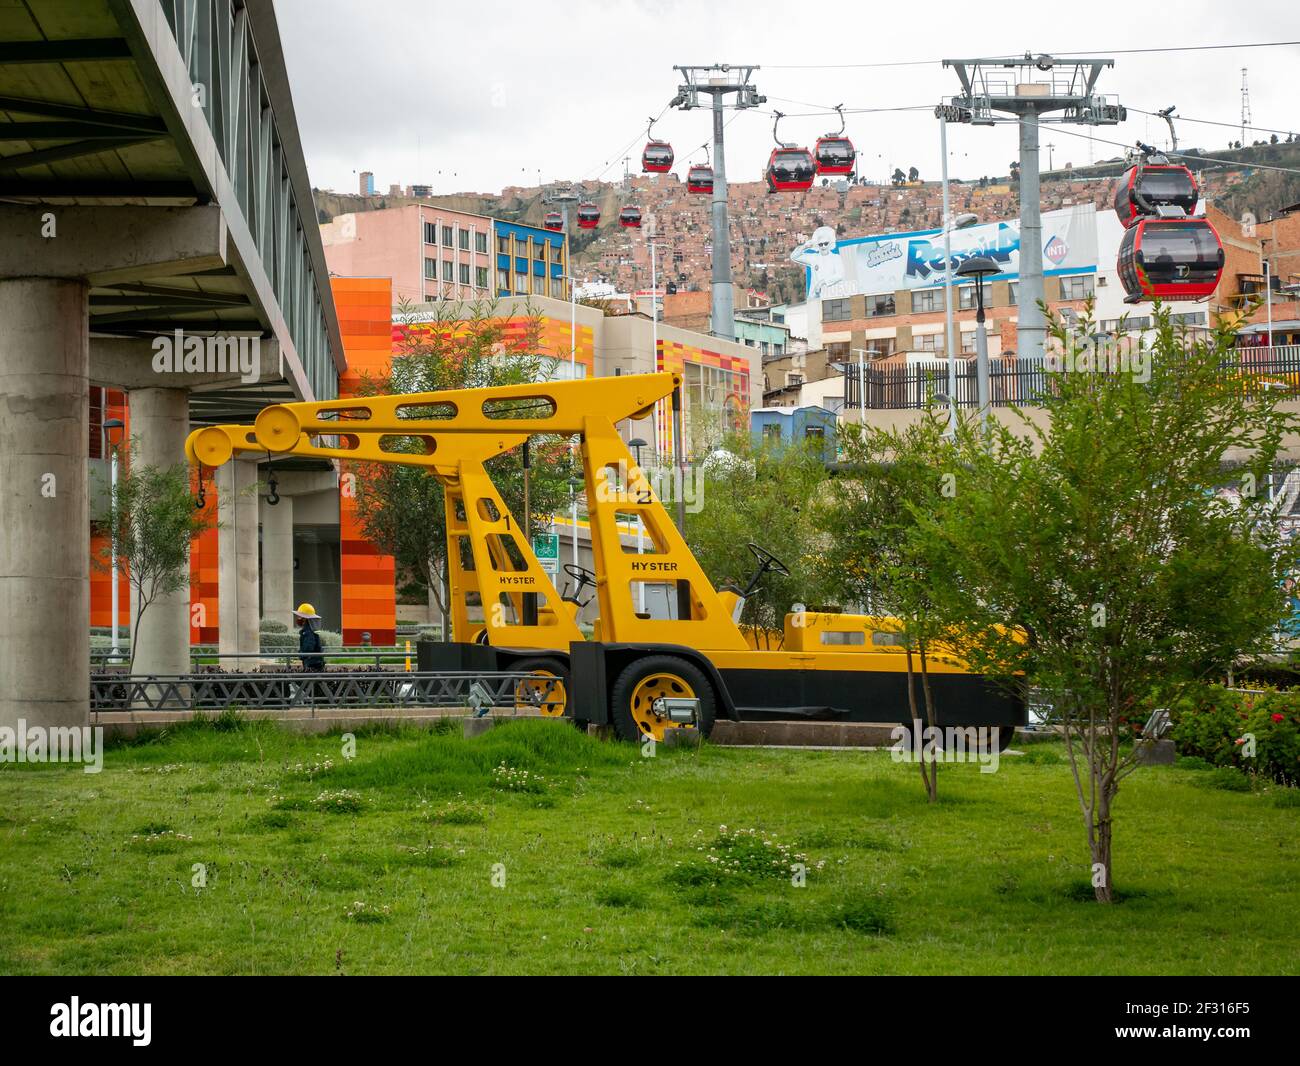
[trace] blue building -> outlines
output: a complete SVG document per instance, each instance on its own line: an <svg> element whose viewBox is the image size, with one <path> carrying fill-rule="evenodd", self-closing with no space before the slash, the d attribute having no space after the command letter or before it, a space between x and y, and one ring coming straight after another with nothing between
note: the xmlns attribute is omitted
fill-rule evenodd
<svg viewBox="0 0 1300 1066"><path fill-rule="evenodd" d="M800 407L770 407L758 408L751 411L751 436L755 448L771 443L781 447L792 443L805 442L819 446L823 462L829 464L836 460L836 414L816 404Z"/></svg>
<svg viewBox="0 0 1300 1066"><path fill-rule="evenodd" d="M496 253L496 291L499 296L520 295L538 295L561 299L569 299L566 277L568 273L568 251L566 234L533 226L493 219Z"/></svg>

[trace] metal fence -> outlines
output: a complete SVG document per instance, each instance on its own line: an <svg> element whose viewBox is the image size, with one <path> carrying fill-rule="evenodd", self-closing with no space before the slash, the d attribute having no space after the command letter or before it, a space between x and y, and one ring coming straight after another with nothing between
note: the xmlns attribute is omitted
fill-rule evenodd
<svg viewBox="0 0 1300 1066"><path fill-rule="evenodd" d="M291 673L155 675L93 674L91 681L91 712L126 711L137 712L314 709L321 708L470 709L481 713L491 709L530 710L552 701L552 689L561 683L558 679L515 672L425 672L395 673L370 670L346 673Z"/></svg>
<svg viewBox="0 0 1300 1066"><path fill-rule="evenodd" d="M936 405L936 396L949 394L948 363L938 360L924 363L857 368L850 366L845 377L845 409L858 409L864 407L877 410L922 409ZM1219 365L1224 376L1240 377L1247 391L1274 390L1300 392L1300 345L1238 348ZM1034 406L1052 386L1052 375L1042 358L1000 357L990 360L990 401L992 406ZM978 407L978 387L975 361L963 359L957 364L955 401L959 407L974 408Z"/></svg>

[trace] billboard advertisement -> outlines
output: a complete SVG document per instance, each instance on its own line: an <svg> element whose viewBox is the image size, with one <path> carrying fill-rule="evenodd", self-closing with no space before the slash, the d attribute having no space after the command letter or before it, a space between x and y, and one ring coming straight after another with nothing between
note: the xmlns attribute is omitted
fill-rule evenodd
<svg viewBox="0 0 1300 1066"><path fill-rule="evenodd" d="M864 294L884 294L906 289L927 288L942 284L944 277L944 238L939 229L838 240L833 227L823 226L791 253L790 260L805 267L810 316L810 333L820 325L820 301ZM1096 208L1090 202L1042 214L1043 266L1046 275L1092 272L1098 267ZM1020 229L1018 220L985 223L951 232L952 270L970 256L987 255L1001 266L1003 279L1015 280L1019 274Z"/></svg>

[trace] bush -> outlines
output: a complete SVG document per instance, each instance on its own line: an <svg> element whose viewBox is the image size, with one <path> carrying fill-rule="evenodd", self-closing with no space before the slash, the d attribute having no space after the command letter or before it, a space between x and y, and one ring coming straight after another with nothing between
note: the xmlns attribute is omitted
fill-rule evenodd
<svg viewBox="0 0 1300 1066"><path fill-rule="evenodd" d="M1185 697L1170 708L1173 726L1171 735L1181 755L1199 758L1216 767L1232 767L1248 773L1266 776L1280 784L1290 786L1300 785L1300 690L1273 690L1251 691L1228 689L1221 686L1207 686Z"/></svg>

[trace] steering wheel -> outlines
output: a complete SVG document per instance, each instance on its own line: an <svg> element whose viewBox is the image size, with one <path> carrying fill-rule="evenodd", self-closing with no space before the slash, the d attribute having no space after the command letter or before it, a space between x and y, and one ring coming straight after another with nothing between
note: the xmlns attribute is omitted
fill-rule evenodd
<svg viewBox="0 0 1300 1066"><path fill-rule="evenodd" d="M577 581L580 587L590 584L596 584L596 576L594 571L574 563L565 563L562 568L565 574Z"/></svg>
<svg viewBox="0 0 1300 1066"><path fill-rule="evenodd" d="M755 543L750 542L747 546L759 563L764 572L771 571L784 576L790 576L790 571L782 562L769 551Z"/></svg>

